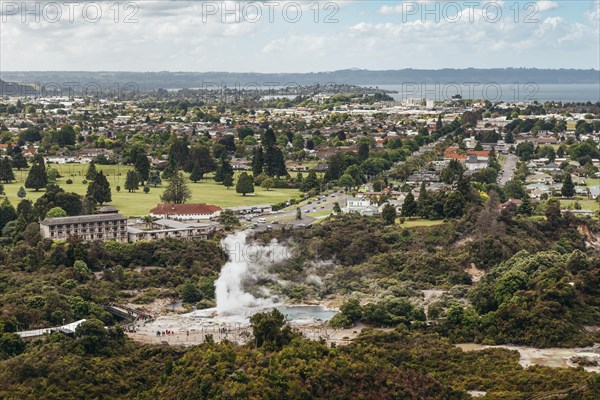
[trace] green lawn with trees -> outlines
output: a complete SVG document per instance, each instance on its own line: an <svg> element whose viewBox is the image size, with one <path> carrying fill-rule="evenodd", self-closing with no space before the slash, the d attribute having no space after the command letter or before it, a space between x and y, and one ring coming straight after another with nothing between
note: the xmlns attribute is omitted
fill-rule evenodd
<svg viewBox="0 0 600 400"><path fill-rule="evenodd" d="M188 181L191 192L191 197L187 203L203 203L219 205L221 207L280 203L300 196L300 191L293 189L263 188L259 186L254 186L254 193L250 193L245 196L237 193L235 187L227 188L222 184L215 182L209 174L206 178L195 183ZM149 184L150 191L146 194L141 186L135 191L130 191L125 188L127 172L134 170L132 166L96 165L98 171L102 170L110 185L112 201L106 204L117 208L126 216L140 216L147 215L148 211L161 202L160 197L168 184L168 180L163 179L160 185ZM87 168L87 164L46 164L47 169L53 168L57 169L61 176L56 182L60 186L66 191L85 195L89 182L84 184ZM6 196L15 207L20 200L18 194L20 187L24 185L30 169L18 171L14 170L16 180L3 186ZM37 191L30 189L26 189L27 199L34 201L44 194L44 189ZM233 181L237 183L237 172ZM68 179L72 180L72 184L67 184ZM120 186L120 192L115 189Z"/></svg>

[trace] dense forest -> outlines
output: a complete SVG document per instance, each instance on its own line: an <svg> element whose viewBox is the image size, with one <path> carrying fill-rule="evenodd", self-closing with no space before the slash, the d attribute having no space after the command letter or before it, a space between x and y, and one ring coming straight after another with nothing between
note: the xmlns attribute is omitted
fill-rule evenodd
<svg viewBox="0 0 600 400"><path fill-rule="evenodd" d="M484 391L489 399L527 399L539 394L553 393L569 399L594 399L600 389L598 376L577 368L520 367L518 353L503 349L463 352L454 343L521 344L543 347L588 346L600 339L589 327L600 325L600 261L598 243L599 221L560 212L560 206L549 201L543 217L525 217L499 204L497 196L491 195L484 201L469 203L470 209L460 218L430 227L406 228L401 224L387 224L384 218L341 214L305 229L269 231L255 234L253 240L268 243L275 238L290 248L291 258L271 266L270 277L258 283L292 302L339 301L340 311L330 322L334 327L352 327L359 322L369 327L349 345L334 346L323 341L309 341L288 325L279 311L257 314L250 320L255 339L242 346L225 341L217 344L209 336L204 344L188 348L142 344L131 341L102 305L114 301L145 303L160 298L182 298L190 307L205 308L214 305L214 281L226 259L217 239L184 241L168 240L130 244L43 241L36 232L25 232L18 240L5 243L0 252L0 399L100 399L131 398L138 399L335 398L468 399L467 390ZM56 333L26 342L13 332L56 325L86 318L72 336ZM432 302L424 299L424 291L435 289L444 294Z"/></svg>
<svg viewBox="0 0 600 400"><path fill-rule="evenodd" d="M310 398L339 399L349 398L358 399L470 399L467 390L485 391L489 399L527 399L540 394L563 394L565 399L593 400L600 389L598 376L576 369L556 369L545 367L522 368L518 363L518 354L509 350L491 349L478 352L464 352L437 335L414 333L401 329L390 332L366 331L351 345L340 347L329 347L322 342L306 340L275 323L269 331L272 339L257 347L253 344L237 346L229 342L207 343L188 349L173 347L140 345L130 341L116 330L106 331L99 322L90 321L77 330L74 338L53 334L44 341L31 342L23 353L0 363L0 398L8 400L30 398L59 399L241 399L306 399ZM273 314L265 314L265 319L273 318ZM285 343L276 339L287 336ZM254 325L255 334L261 325Z"/></svg>

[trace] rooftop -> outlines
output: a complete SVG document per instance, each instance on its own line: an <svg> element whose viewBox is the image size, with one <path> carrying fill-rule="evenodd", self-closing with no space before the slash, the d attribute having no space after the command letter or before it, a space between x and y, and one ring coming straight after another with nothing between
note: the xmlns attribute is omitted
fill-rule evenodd
<svg viewBox="0 0 600 400"><path fill-rule="evenodd" d="M120 214L116 213L109 214L97 214L74 216L66 217L48 218L43 221L39 224L48 226L70 224L96 222L114 221L121 220L125 220L126 218Z"/></svg>

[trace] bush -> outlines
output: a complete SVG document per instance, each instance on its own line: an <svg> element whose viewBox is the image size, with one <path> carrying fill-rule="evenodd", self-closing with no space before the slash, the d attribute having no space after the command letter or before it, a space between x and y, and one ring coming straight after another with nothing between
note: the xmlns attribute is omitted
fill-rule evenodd
<svg viewBox="0 0 600 400"><path fill-rule="evenodd" d="M82 184L87 184L88 182L88 181L84 179L82 182Z"/></svg>
<svg viewBox="0 0 600 400"><path fill-rule="evenodd" d="M67 179L66 182L66 184L73 184L73 180L71 179Z"/></svg>

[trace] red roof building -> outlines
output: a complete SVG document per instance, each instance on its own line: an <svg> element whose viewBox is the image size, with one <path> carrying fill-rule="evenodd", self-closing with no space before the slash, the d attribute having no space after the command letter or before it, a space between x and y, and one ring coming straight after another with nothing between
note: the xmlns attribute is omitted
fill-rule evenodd
<svg viewBox="0 0 600 400"><path fill-rule="evenodd" d="M201 204L160 204L150 210L150 215L155 217L162 218L182 220L196 220L203 219L205 220L218 217L223 209L215 205Z"/></svg>

